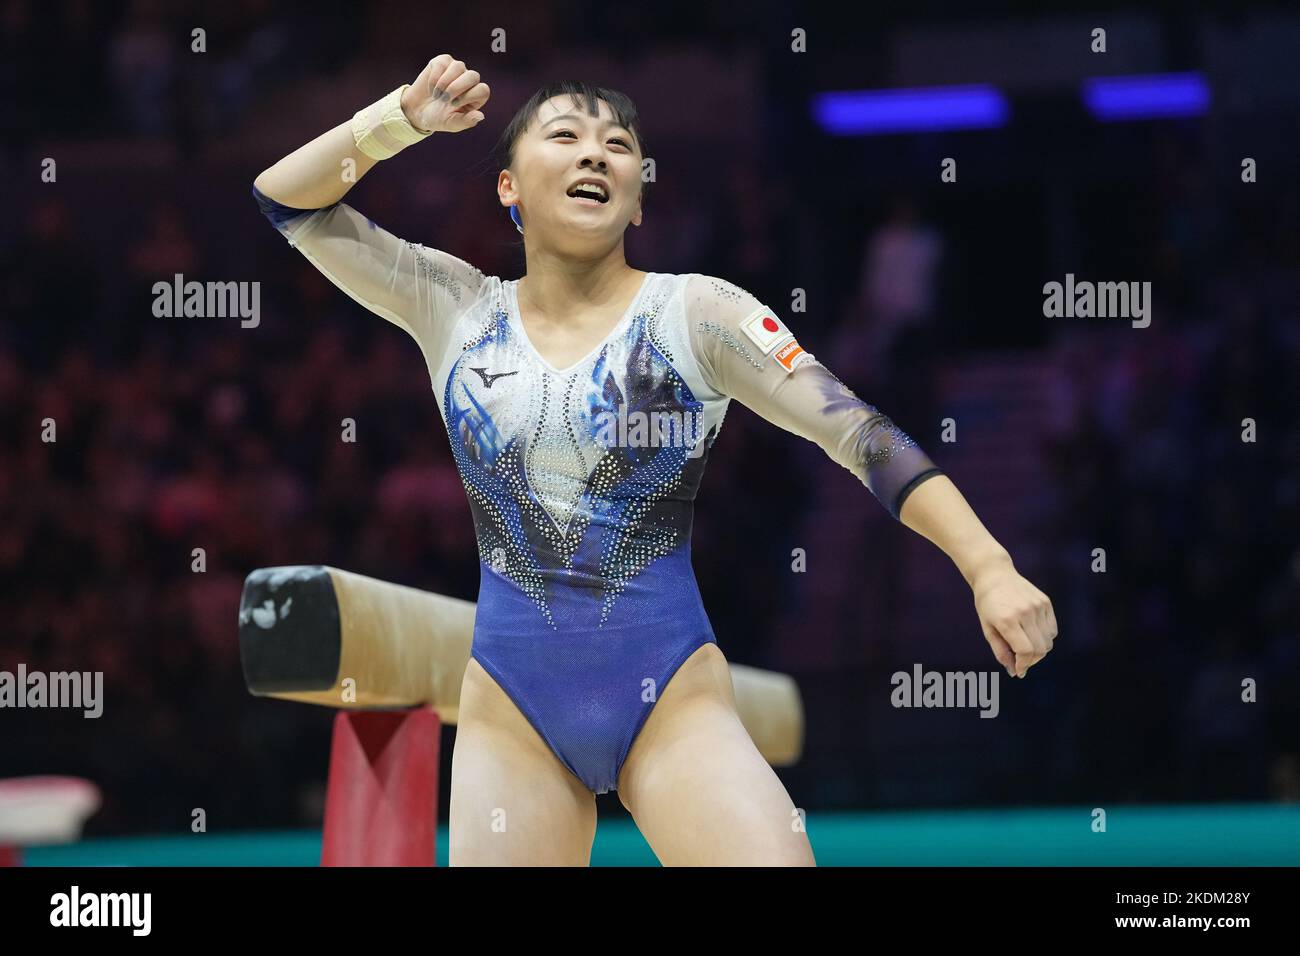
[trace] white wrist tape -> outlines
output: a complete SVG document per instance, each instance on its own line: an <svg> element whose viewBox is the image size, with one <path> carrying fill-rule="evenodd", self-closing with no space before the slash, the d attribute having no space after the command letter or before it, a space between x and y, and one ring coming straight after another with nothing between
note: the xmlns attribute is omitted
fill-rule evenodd
<svg viewBox="0 0 1300 956"><path fill-rule="evenodd" d="M380 160L389 158L408 146L420 142L433 132L416 129L407 119L401 107L401 96L409 84L404 84L381 99L356 113L353 118L351 127L355 142L359 150L373 159Z"/></svg>

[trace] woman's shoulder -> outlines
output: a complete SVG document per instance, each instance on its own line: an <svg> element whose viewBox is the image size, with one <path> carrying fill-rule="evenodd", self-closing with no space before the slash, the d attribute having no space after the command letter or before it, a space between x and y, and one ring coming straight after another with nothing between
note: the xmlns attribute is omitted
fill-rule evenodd
<svg viewBox="0 0 1300 956"><path fill-rule="evenodd" d="M471 262L447 250L426 245L411 243L411 247L415 251L419 268L430 281L447 289L457 301L466 304L475 300L485 292L501 288L504 280L497 275L486 273Z"/></svg>
<svg viewBox="0 0 1300 956"><path fill-rule="evenodd" d="M688 313L706 317L742 316L762 307L761 300L744 287L720 276L706 273L686 273L678 275Z"/></svg>

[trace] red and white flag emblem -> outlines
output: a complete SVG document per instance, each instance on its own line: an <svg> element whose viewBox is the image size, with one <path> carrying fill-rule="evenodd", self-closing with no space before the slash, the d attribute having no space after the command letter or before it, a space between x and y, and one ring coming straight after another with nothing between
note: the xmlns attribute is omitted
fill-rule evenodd
<svg viewBox="0 0 1300 956"><path fill-rule="evenodd" d="M740 328L765 355L769 354L777 344L793 336L789 329L765 307L760 307L740 322Z"/></svg>

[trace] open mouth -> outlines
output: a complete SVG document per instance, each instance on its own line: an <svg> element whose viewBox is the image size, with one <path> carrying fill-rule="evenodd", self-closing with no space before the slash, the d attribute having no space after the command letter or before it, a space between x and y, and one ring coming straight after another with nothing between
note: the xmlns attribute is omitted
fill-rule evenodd
<svg viewBox="0 0 1300 956"><path fill-rule="evenodd" d="M566 194L577 201L593 205L607 204L609 196L604 186L593 183L580 183L571 188Z"/></svg>

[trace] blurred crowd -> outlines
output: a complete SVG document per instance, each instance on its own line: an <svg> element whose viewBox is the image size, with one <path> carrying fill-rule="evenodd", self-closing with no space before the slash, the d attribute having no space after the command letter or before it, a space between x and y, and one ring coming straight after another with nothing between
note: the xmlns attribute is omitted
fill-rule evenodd
<svg viewBox="0 0 1300 956"><path fill-rule="evenodd" d="M0 612L0 669L103 670L108 701L96 726L70 714L6 713L0 773L78 772L102 784L108 801L91 830L114 832L187 826L193 806L227 826L318 825L330 716L325 710L250 698L243 687L235 628L243 577L256 567L321 563L472 600L478 573L472 523L419 350L399 329L365 312L315 271L258 213L248 190L256 166L242 185L197 196L181 170L152 177L148 204L103 190L95 211L138 222L120 243L104 244L78 207L52 190L15 208L16 233L0 252ZM1059 556L1036 582L1072 615L1066 661L1045 678L1037 724L1006 728L1057 755L1020 769L1023 801L1253 799L1300 800L1300 490L1296 306L1300 299L1295 197L1238 206L1219 197L1214 237L1196 216L1211 200L1203 183L1161 192L1152 173L1154 228L1134 254L1179 295L1151 329L1103 328L1052 333L1042 361L1062 368L1054 425L1034 440L1050 469L1053 516L1039 545ZM288 38L306 28L343 53L346 32L291 5L233 4L210 27L238 37L239 55L213 59L198 87L186 85L158 31L178 27L155 2L61 4L58 41L83 52L84 74L61 76L53 114L69 135L189 133L169 121L178 95L196 96L194 141L239 119L250 87L321 67ZM820 243L852 243L861 268L830 279L825 297L843 305L809 324L818 353L866 398L922 427L942 405L931 374L939 363L979 360L943 343L939 315L962 315L961 291L945 292L945 224L919 201L878 198L886 212L852 236L821 230ZM790 541L781 523L754 519L786 501L795 515L823 507L823 488L798 469L776 467L801 443L734 406L701 488L693 548L704 599L729 658L761 664L779 623L780 589L740 586L789 574ZM630 262L649 271L713 273L779 303L789 263L819 256L800 242L821 227L781 173L738 157L708 197L665 177L628 244ZM395 233L443 248L505 278L522 274L518 237L486 184L432 229L381 188L357 206ZM227 265L226 244L246 246L262 286L262 323L158 321L150 311L151 285L176 273L205 278ZM2 0L4 103L20 104L19 85L55 35L24 0ZM77 99L88 86L113 91L113 111L78 116ZM47 116L12 112L16 150ZM840 770L814 750L798 771L806 780ZM1106 224L1085 220L1084 246L1106 243ZM1007 794L965 786L961 799L988 803ZM1089 553L1106 547L1108 573L1091 573ZM1240 705L1243 679L1257 683L1258 706ZM815 704L821 712L853 707L849 697ZM356 442L341 440L343 418L356 420ZM942 448L912 428L942 466ZM1255 421L1255 442L1241 441L1245 418Z"/></svg>
<svg viewBox="0 0 1300 956"><path fill-rule="evenodd" d="M1 0L0 7L0 101L6 105L6 133L2 147L17 155L36 136L132 135L168 137L189 154L239 122L260 89L334 66L355 49L362 39L345 6L262 0L235 0L219 3L164 0Z"/></svg>

